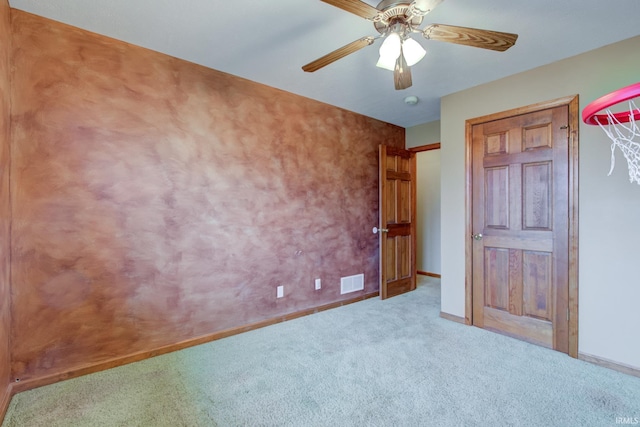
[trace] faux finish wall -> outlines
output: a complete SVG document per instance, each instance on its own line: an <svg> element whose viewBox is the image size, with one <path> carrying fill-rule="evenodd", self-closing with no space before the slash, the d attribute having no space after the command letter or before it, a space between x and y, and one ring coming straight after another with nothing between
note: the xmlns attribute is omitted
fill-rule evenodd
<svg viewBox="0 0 640 427"><path fill-rule="evenodd" d="M0 420L2 420L8 403L9 395L8 387L10 383L10 350L9 346L10 326L10 208L9 183L9 172L10 158L9 154L10 138L10 57L11 36L10 23L10 9L7 0L0 0Z"/></svg>
<svg viewBox="0 0 640 427"><path fill-rule="evenodd" d="M13 208L12 257L13 279L12 376L27 380L150 349L355 296L339 294L339 277L365 273L365 293L377 291L378 243L371 230L378 217L378 144L404 147L403 129L317 102L18 11L13 11L14 48L12 150L12 186ZM284 284L284 298L276 300L276 286ZM314 291L314 278L322 278L323 290Z"/></svg>

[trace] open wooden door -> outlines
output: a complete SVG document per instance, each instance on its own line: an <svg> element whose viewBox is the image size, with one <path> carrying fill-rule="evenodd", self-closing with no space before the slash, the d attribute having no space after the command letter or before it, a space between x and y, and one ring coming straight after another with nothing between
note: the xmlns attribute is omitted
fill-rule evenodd
<svg viewBox="0 0 640 427"><path fill-rule="evenodd" d="M415 220L416 170L415 153L405 150L381 145L379 153L380 165L379 185L380 197L380 294L383 299L414 290L416 286L416 225Z"/></svg>

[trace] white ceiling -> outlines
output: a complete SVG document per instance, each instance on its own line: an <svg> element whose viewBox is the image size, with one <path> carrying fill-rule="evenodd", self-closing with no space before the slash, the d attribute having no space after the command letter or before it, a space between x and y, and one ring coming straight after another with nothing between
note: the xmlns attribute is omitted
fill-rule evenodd
<svg viewBox="0 0 640 427"><path fill-rule="evenodd" d="M415 36L428 52L426 58L412 68L413 87L402 91L395 91L392 72L375 67L380 41L313 73L304 73L300 67L363 36L378 35L371 22L318 0L108 0L9 0L11 7L46 17L307 97L404 127L408 127L440 119L440 97L474 86L546 64L640 34L640 0L619 0L608 2L600 0L446 0L425 17L422 27L432 23L448 24L517 33L519 38L515 46L504 53L429 40ZM402 100L409 95L416 95L421 101L415 106L407 106ZM375 7L378 1L364 0Z"/></svg>

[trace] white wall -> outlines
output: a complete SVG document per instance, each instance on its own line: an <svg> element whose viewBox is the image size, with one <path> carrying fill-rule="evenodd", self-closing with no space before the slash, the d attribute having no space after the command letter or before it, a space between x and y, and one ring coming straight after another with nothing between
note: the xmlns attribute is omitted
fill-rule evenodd
<svg viewBox="0 0 640 427"><path fill-rule="evenodd" d="M417 228L417 270L441 275L441 263L440 214L441 210L440 203L440 149L417 153L416 157L417 167L417 198L416 202ZM440 121L435 121L406 129L406 148L432 144L440 142Z"/></svg>
<svg viewBox="0 0 640 427"><path fill-rule="evenodd" d="M636 264L640 250L640 185L629 183L625 161L618 152L616 169L611 177L607 177L610 155L610 142L599 128L580 124L579 234L579 352L605 358L640 369L640 278ZM597 50L447 96L441 99L442 225L442 312L464 317L465 299L465 120L574 94L580 95L580 111L591 101L611 91L640 80L640 36Z"/></svg>

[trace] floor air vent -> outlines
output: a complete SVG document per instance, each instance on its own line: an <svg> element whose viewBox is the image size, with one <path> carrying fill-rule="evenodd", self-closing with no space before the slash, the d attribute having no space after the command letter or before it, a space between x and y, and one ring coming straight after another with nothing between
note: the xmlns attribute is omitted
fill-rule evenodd
<svg viewBox="0 0 640 427"><path fill-rule="evenodd" d="M341 278L341 294L344 294L357 291L364 290L364 274L360 274Z"/></svg>

